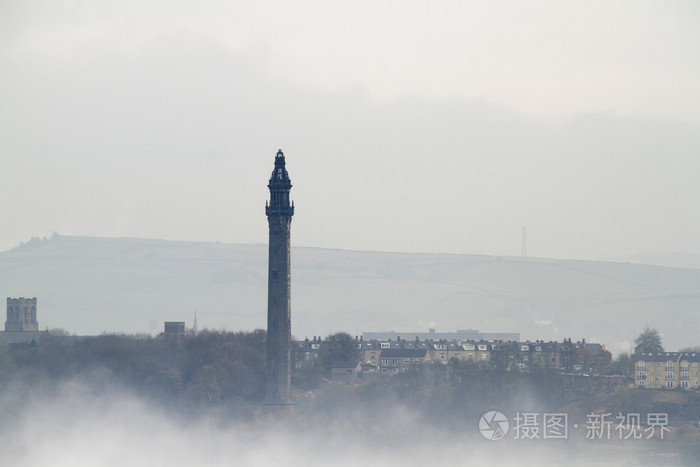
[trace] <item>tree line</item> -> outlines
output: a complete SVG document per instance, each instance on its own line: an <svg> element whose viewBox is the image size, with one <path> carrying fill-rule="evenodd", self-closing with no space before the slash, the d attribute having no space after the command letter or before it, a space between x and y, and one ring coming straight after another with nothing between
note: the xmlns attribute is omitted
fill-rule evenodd
<svg viewBox="0 0 700 467"><path fill-rule="evenodd" d="M136 392L161 404L195 411L208 408L223 408L249 417L258 409L264 395L266 331L238 332L204 331L195 335L173 336L162 334L158 336L109 334L88 338L75 338L61 332L51 333L40 341L0 349L0 388L16 382L35 387L54 387L66 380L78 379L97 392L121 387ZM347 401L356 400L359 405L368 408L401 401L445 420L457 408L473 407L476 411L495 404L507 409L506 403L521 404L525 400L553 410L570 400L588 392L609 390L603 378L590 378L585 387L553 368L535 367L523 372L453 359L447 363L428 363L393 377L369 377L352 386L328 385L332 364L336 361L358 361L356 341L348 333L334 333L321 340L318 358L309 360L297 359L292 366L292 380L294 393L303 401L307 394L313 394L314 406L322 411L339 410ZM632 375L633 356L621 354L612 363L607 374ZM641 334L637 344L660 344L657 333Z"/></svg>
<svg viewBox="0 0 700 467"><path fill-rule="evenodd" d="M60 333L47 336L39 341L0 349L0 387L20 381L25 385L50 389L67 380L77 379L96 391L120 388L136 392L163 405L176 404L186 410L225 405L247 411L262 398L265 372L265 330L256 330L252 332L203 331L192 336L160 336L108 334L95 337L75 339Z"/></svg>

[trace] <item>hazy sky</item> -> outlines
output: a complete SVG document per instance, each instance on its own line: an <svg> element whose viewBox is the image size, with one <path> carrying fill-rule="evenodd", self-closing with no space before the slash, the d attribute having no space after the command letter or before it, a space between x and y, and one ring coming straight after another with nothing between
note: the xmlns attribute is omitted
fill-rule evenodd
<svg viewBox="0 0 700 467"><path fill-rule="evenodd" d="M529 256L593 259L622 259L646 252L700 253L700 4L695 1L364 1L342 2L314 1L120 1L4 1L0 10L0 251L33 237L51 234L136 237L243 243L267 242L266 186L278 147L285 151L296 209L292 230L292 244L352 249L520 255L523 226L527 226Z"/></svg>

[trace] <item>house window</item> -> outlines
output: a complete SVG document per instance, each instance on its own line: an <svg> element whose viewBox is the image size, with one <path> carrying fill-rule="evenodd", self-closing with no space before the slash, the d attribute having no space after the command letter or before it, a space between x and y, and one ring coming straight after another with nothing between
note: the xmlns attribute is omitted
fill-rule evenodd
<svg viewBox="0 0 700 467"><path fill-rule="evenodd" d="M403 361L404 364L409 364L410 362L410 358L405 358Z"/></svg>
<svg viewBox="0 0 700 467"><path fill-rule="evenodd" d="M475 348L475 346L473 345L464 345L463 348L468 351L473 351Z"/></svg>
<svg viewBox="0 0 700 467"><path fill-rule="evenodd" d="M487 349L487 345L478 345L478 350L481 351L486 351Z"/></svg>
<svg viewBox="0 0 700 467"><path fill-rule="evenodd" d="M637 376L639 380L640 379L644 379L645 375L644 371L639 371Z"/></svg>
<svg viewBox="0 0 700 467"><path fill-rule="evenodd" d="M637 368L641 370L645 369L645 362L643 361L641 361L637 363Z"/></svg>
<svg viewBox="0 0 700 467"><path fill-rule="evenodd" d="M690 379L689 378L689 375L687 371L683 371L685 372L681 372L681 379L686 380Z"/></svg>
<svg viewBox="0 0 700 467"><path fill-rule="evenodd" d="M421 359L419 358L414 358L413 361L413 363L420 363L421 361Z"/></svg>
<svg viewBox="0 0 700 467"><path fill-rule="evenodd" d="M668 370L672 370L674 369L674 365L673 362L667 362L666 365L666 369Z"/></svg>
<svg viewBox="0 0 700 467"><path fill-rule="evenodd" d="M380 345L382 349L390 348L390 343L388 343L382 342Z"/></svg>
<svg viewBox="0 0 700 467"><path fill-rule="evenodd" d="M689 365L687 361L684 361L680 363L681 370L688 370Z"/></svg>
<svg viewBox="0 0 700 467"><path fill-rule="evenodd" d="M688 387L688 381L681 381L680 384L681 387L685 389L689 388Z"/></svg>
<svg viewBox="0 0 700 467"><path fill-rule="evenodd" d="M674 382L672 381L667 381L666 383L666 387L669 389L673 389L674 385Z"/></svg>
<svg viewBox="0 0 700 467"><path fill-rule="evenodd" d="M527 351L529 350L529 346L527 345L521 345L520 348L521 351Z"/></svg>
<svg viewBox="0 0 700 467"><path fill-rule="evenodd" d="M542 351L542 347L540 346L536 346L535 350L538 352L541 352Z"/></svg>
<svg viewBox="0 0 700 467"><path fill-rule="evenodd" d="M643 380L639 380L638 385L641 386L645 386L645 381Z"/></svg>
<svg viewBox="0 0 700 467"><path fill-rule="evenodd" d="M674 372L667 372L666 375L666 379L668 380L672 380L674 378L673 373Z"/></svg>

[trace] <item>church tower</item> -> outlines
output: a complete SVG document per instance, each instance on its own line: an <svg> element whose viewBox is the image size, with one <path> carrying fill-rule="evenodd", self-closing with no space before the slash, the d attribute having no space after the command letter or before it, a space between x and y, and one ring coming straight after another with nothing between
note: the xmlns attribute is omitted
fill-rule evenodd
<svg viewBox="0 0 700 467"><path fill-rule="evenodd" d="M5 332L16 331L24 332L31 331L38 331L37 312L37 298L13 298L7 297L7 319L5 325Z"/></svg>
<svg viewBox="0 0 700 467"><path fill-rule="evenodd" d="M274 168L268 185L270 192L270 201L266 205L266 213L269 225L268 309L267 336L267 357L265 398L263 404L269 406L281 406L293 404L290 399L291 331L290 262L290 227L294 209L293 201L290 205L289 193L292 186L285 165L285 157L280 149L276 154Z"/></svg>

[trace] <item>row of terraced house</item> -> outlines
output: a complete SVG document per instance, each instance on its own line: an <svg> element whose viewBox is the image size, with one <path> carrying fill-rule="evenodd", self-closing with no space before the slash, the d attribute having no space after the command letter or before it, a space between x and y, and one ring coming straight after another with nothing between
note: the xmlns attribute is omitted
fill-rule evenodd
<svg viewBox="0 0 700 467"><path fill-rule="evenodd" d="M572 342L569 338L562 342L550 341L525 341L445 340L430 340L378 339L366 340L356 337L357 361L349 362L335 362L333 374L353 374L362 368L383 374L397 374L424 364L440 362L446 364L452 359L478 364L483 367L494 367L512 370L528 371L533 366L556 368L563 372L583 374L598 374L611 363L611 354L600 343ZM295 352L297 360L317 358L322 344L321 338L295 342Z"/></svg>
<svg viewBox="0 0 700 467"><path fill-rule="evenodd" d="M699 381L700 353L684 352L655 352L653 353L642 353L635 356L635 387L640 388L663 389L672 389L676 388L687 389L699 389Z"/></svg>

